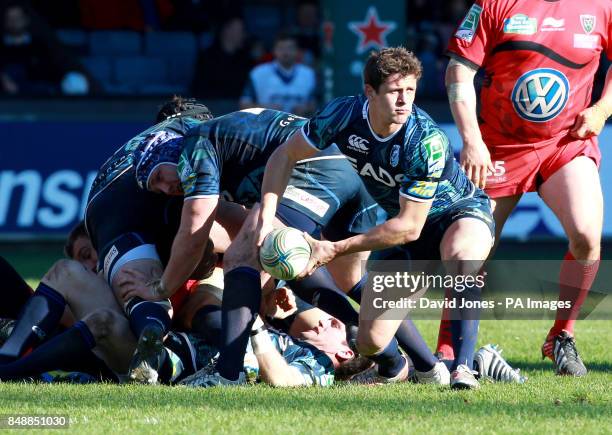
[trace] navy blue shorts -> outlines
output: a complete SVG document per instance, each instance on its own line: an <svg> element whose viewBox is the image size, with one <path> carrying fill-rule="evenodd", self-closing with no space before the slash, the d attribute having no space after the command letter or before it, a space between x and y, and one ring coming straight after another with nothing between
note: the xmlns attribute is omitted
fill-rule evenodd
<svg viewBox="0 0 612 435"><path fill-rule="evenodd" d="M474 218L480 220L486 224L490 231L492 237L495 238L495 224L493 219L490 201L488 196L478 188L473 196L463 199L450 206L446 212L426 223L418 240L405 245L401 248L408 250L410 259L419 260L440 260L440 244L445 233L454 222L464 218Z"/></svg>

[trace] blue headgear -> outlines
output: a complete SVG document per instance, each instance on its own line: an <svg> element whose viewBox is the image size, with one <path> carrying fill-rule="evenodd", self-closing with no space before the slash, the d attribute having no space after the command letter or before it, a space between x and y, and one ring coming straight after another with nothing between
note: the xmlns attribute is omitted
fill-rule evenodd
<svg viewBox="0 0 612 435"><path fill-rule="evenodd" d="M162 131L153 134L147 137L143 143L144 147L140 153L136 158L137 162L135 171L136 181L141 189L148 189L149 181L151 175L156 168L162 164L172 164L177 165L182 148L183 137L172 132Z"/></svg>

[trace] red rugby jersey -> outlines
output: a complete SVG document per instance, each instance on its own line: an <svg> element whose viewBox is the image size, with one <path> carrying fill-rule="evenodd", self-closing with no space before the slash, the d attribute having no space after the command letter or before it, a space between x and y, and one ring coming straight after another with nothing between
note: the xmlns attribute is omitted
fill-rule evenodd
<svg viewBox="0 0 612 435"><path fill-rule="evenodd" d="M463 58L485 69L485 78L481 93L481 129L485 142L490 146L531 143L535 144L564 136L574 124L576 115L590 104L593 81L602 51L612 60L612 0L477 0L459 26L449 44L449 55Z"/></svg>

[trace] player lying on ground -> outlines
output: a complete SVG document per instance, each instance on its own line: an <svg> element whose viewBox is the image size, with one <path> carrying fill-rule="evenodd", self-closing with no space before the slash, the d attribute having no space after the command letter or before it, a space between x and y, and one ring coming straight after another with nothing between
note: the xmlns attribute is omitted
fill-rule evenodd
<svg viewBox="0 0 612 435"><path fill-rule="evenodd" d="M390 218L367 233L333 243L310 240L313 246L312 262L307 273L339 256L361 251L369 251L407 244L413 258L451 260L463 267L449 272L465 275L477 273L492 246L494 229L489 200L485 194L471 183L454 159L447 138L427 114L413 104L418 79L421 75L421 65L414 55L401 48L390 48L371 55L364 68L365 96L345 97L332 100L270 157L264 177L258 245L270 230L278 200L285 188L289 173L297 161L315 156L334 142L351 160L373 198L384 208ZM457 388L475 388L479 385L472 372L473 353L478 331L478 312L473 310L459 310L451 321L455 354L451 384ZM360 319L358 350L365 355L375 355L385 348L401 320ZM453 292L450 299L458 299L457 292ZM479 297L476 291L471 297Z"/></svg>
<svg viewBox="0 0 612 435"><path fill-rule="evenodd" d="M563 1L477 0L450 41L448 51L451 58L446 73L446 82L451 109L463 141L461 163L470 178L491 196L498 240L506 220L524 193L535 190L558 218L569 239L569 248L561 268L559 300L572 300L571 308L558 309L555 321L542 346L542 355L553 361L557 374L584 376L587 372L573 341L574 323L598 271L603 218L603 200L598 172L601 155L596 139L612 112L612 69L608 69L601 98L591 106L591 90L602 52L612 59L612 3L605 0ZM474 78L480 68L484 69L486 77L481 93L481 111L477 118ZM529 16L525 29L518 22ZM561 26L546 24L553 17Z"/></svg>

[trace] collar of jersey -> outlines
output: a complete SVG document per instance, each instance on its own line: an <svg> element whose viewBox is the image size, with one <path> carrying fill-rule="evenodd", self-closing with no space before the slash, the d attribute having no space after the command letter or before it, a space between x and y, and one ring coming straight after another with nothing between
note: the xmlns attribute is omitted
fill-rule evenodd
<svg viewBox="0 0 612 435"><path fill-rule="evenodd" d="M274 62L274 69L276 73L282 81L286 84L290 83L294 78L296 74L297 67L295 63L290 69L286 69L278 62Z"/></svg>
<svg viewBox="0 0 612 435"><path fill-rule="evenodd" d="M368 126L371 133L377 141L382 142L386 142L390 140L402 130L402 128L399 129L395 132L388 136L384 138L381 137L376 134L372 128L370 123L368 114L369 104L367 98L363 105L362 110L362 115L363 117L366 121Z"/></svg>

